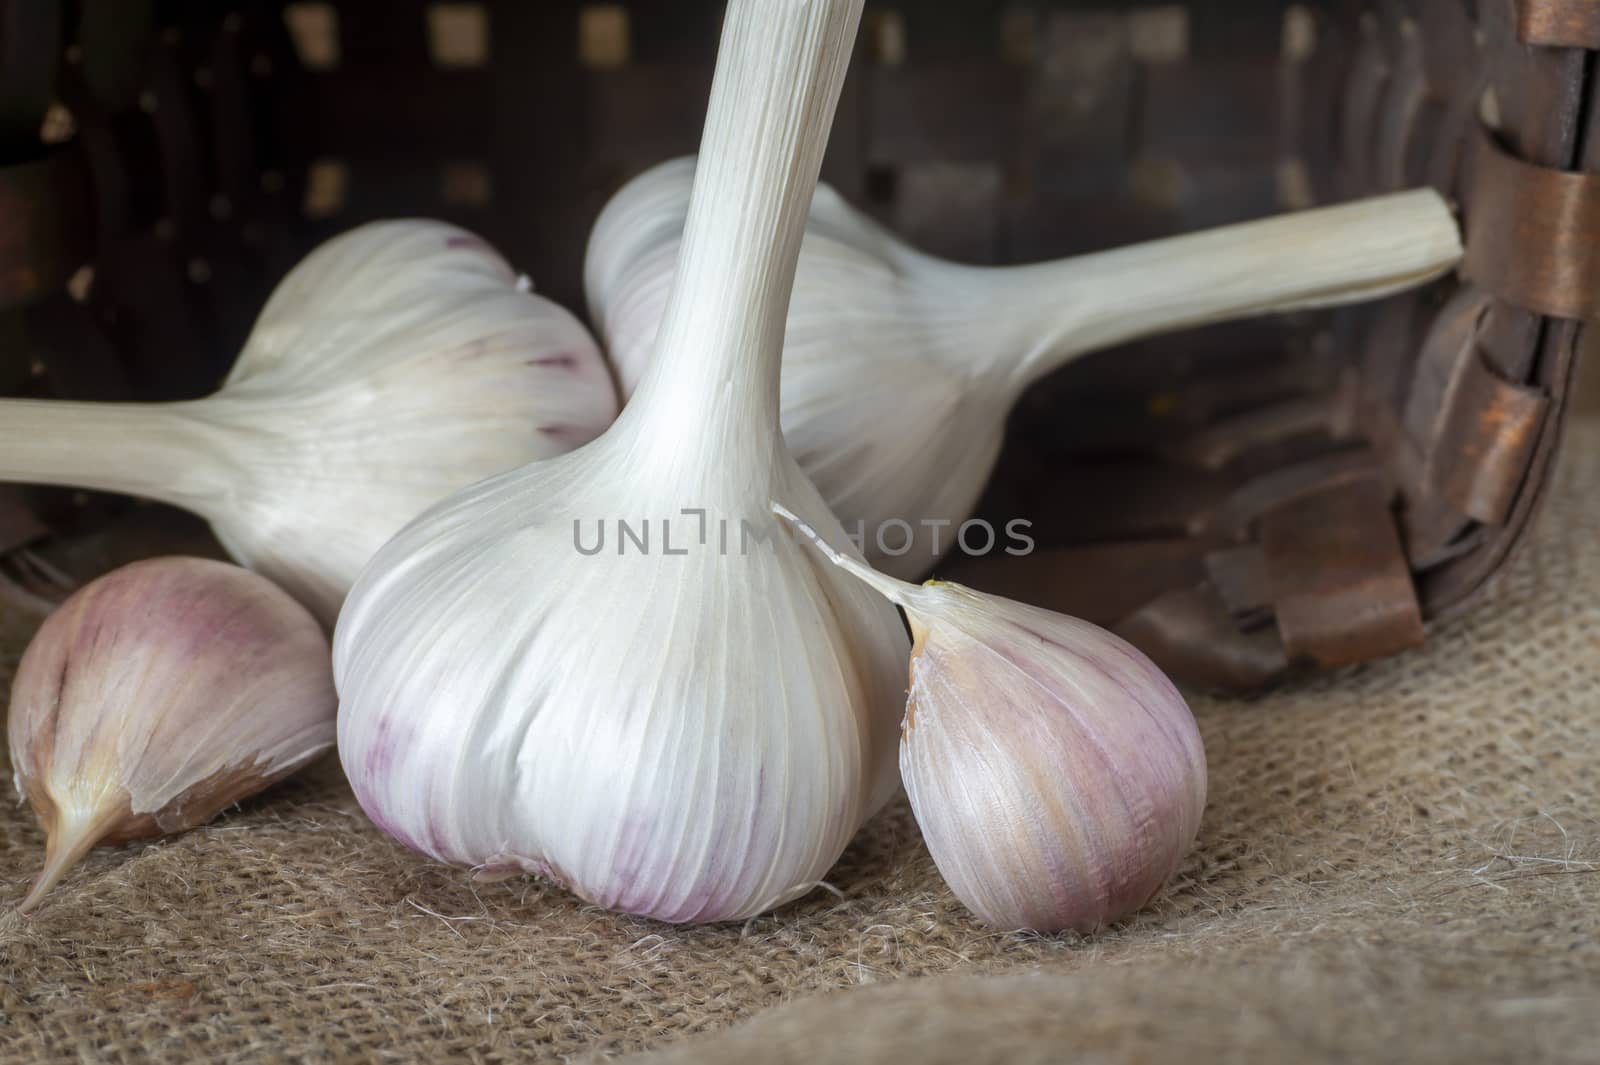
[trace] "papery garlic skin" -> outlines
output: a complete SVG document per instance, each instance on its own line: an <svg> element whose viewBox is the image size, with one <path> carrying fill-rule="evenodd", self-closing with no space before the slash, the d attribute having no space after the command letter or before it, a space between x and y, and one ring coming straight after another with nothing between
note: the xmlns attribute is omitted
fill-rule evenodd
<svg viewBox="0 0 1600 1065"><path fill-rule="evenodd" d="M892 610L780 536L740 557L719 554L717 529L729 528L732 551L747 510L719 493L681 497L603 490L612 448L597 445L472 489L411 527L383 550L353 592L337 630L335 658L341 696L338 749L357 798L375 822L411 848L446 862L496 873L514 868L546 876L605 908L677 923L744 919L815 887L862 823L891 796L906 639ZM575 551L571 513L675 515L688 498L706 507L711 544L697 544L698 518L672 524L675 556L630 554L586 557ZM838 528L805 478L777 463L762 478L823 527Z"/></svg>
<svg viewBox="0 0 1600 1065"><path fill-rule="evenodd" d="M1137 649L1091 623L940 583L908 607L918 623L899 764L906 791L935 863L956 896L984 922L999 929L1092 931L1142 908L1174 874L1197 834L1207 791L1203 743L1187 704L1168 678Z"/></svg>
<svg viewBox="0 0 1600 1065"><path fill-rule="evenodd" d="M787 445L848 529L863 536L868 561L902 579L925 574L954 541L954 530L972 514L1001 450L1006 414L1029 384L1080 355L1154 333L1226 319L1372 299L1422 283L1448 270L1461 256L1460 234L1443 200L1431 190L1418 190L1036 265L982 269L941 260L906 245L824 184L812 202L787 325L781 417ZM591 313L627 400L646 368L671 281L696 161L691 157L665 162L632 180L606 205L592 234L585 264L585 287ZM910 524L914 539L905 550L899 521Z"/></svg>
<svg viewBox="0 0 1600 1065"><path fill-rule="evenodd" d="M327 639L311 614L268 580L235 566L202 559L168 558L131 564L81 588L47 619L20 661L6 721L15 783L50 835L46 864L23 909L31 908L66 869L92 846L173 833L205 823L229 806L292 772L333 745L336 707Z"/></svg>
<svg viewBox="0 0 1600 1065"><path fill-rule="evenodd" d="M371 223L328 241L296 266L273 292L222 391L198 402L158 405L7 402L0 406L0 480L61 484L123 492L170 502L205 516L232 557L283 585L330 624L359 570L402 525L452 492L492 475L572 449L599 434L618 412L615 389L597 346L582 324L560 306L533 294L489 244L460 228L432 220Z"/></svg>
<svg viewBox="0 0 1600 1065"><path fill-rule="evenodd" d="M381 551L354 587L335 632L340 755L359 802L378 825L419 852L493 876L520 869L542 875L607 908L676 923L748 919L807 892L820 882L863 821L891 795L907 639L891 606L796 544L773 523L766 501L775 495L837 536L843 533L778 436L777 392L783 323L800 233L860 12L860 0L731 0L707 124L708 160L695 189L680 279L661 330L659 358L624 415L593 444L472 487L422 516ZM621 520L652 530L647 550L614 539ZM590 554L600 522L610 530L602 551Z"/></svg>

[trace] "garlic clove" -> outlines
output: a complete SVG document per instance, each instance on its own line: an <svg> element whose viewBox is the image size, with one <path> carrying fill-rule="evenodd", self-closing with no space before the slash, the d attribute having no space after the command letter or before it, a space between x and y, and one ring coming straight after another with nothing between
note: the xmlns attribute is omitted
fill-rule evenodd
<svg viewBox="0 0 1600 1065"><path fill-rule="evenodd" d="M1181 694L1156 666L1123 639L1087 622L936 580L919 587L892 579L830 549L806 523L775 504L837 563L905 609L914 637L900 751L901 778L934 861L957 897L984 922L1000 929L1093 931L1146 905L1173 875L1197 835L1206 795L1206 758L1198 728Z"/></svg>
<svg viewBox="0 0 1600 1065"><path fill-rule="evenodd" d="M20 909L27 913L91 847L186 831L290 773L333 745L336 705L327 640L315 618L271 582L235 566L202 559L168 558L136 563L97 579L73 595L47 619L23 655L13 686L7 724L15 786L33 807L48 835L45 863Z"/></svg>
<svg viewBox="0 0 1600 1065"><path fill-rule="evenodd" d="M1046 263L1004 268L973 267L943 261L910 247L823 185L812 202L786 326L781 422L788 446L876 568L906 579L928 572L974 509L1002 448L1005 417L1030 383L1086 353L1159 332L1221 320L1372 299L1422 283L1447 271L1461 256L1460 234L1448 207L1432 189L1415 190ZM604 209L592 234L584 268L590 310L627 399L646 370L672 278L697 160L689 158L662 163L625 186Z"/></svg>
<svg viewBox="0 0 1600 1065"><path fill-rule="evenodd" d="M611 374L587 329L565 309L526 290L518 275L492 247L469 232L438 221L404 220L367 224L323 243L288 273L269 298L224 388L207 399L177 404L97 404L0 400L0 480L85 487L160 499L204 516L233 558L279 583L331 624L360 567L402 526L441 498L487 477L571 450L598 435L616 416L618 405Z"/></svg>
<svg viewBox="0 0 1600 1065"><path fill-rule="evenodd" d="M1173 874L1196 836L1205 799L1205 760L1200 738L1184 700L1166 677L1139 652L1103 628L1008 601L993 602L959 586L935 586L926 599L910 607L926 630L914 654L901 757L902 780L935 861L956 895L987 924L1007 929L1092 931L1145 906Z"/></svg>

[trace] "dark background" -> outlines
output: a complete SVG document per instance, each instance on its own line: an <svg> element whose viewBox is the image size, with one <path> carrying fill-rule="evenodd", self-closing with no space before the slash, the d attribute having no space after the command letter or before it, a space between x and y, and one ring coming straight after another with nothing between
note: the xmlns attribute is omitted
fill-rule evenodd
<svg viewBox="0 0 1600 1065"><path fill-rule="evenodd" d="M429 2L400 0L217 4L110 0L0 1L0 147L9 165L0 184L11 263L0 297L8 343L0 344L0 388L99 398L201 395L220 380L270 285L315 240L373 217L440 215L482 232L553 297L581 312L580 269L589 226L608 196L640 168L696 148L723 5L716 3ZM1042 259L1260 214L1310 199L1301 134L1285 120L1305 83L1315 30L1308 11L1273 0L1200 7L923 1L869 9L830 151L825 178L924 249L976 263Z"/></svg>

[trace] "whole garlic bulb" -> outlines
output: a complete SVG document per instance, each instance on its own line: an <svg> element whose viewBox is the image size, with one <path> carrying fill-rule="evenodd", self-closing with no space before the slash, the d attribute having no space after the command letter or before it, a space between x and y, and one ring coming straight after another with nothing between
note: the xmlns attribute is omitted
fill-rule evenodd
<svg viewBox="0 0 1600 1065"><path fill-rule="evenodd" d="M829 557L905 609L914 636L900 754L901 776L934 862L957 897L984 922L1000 929L1092 931L1145 906L1175 872L1197 834L1205 802L1207 773L1203 744L1192 714L1173 683L1145 656L1121 638L1088 622L936 580L919 587L890 578L832 550L803 522L777 507L810 534Z"/></svg>
<svg viewBox="0 0 1600 1065"><path fill-rule="evenodd" d="M821 185L812 204L788 321L783 368L782 425L789 448L876 567L906 579L928 571L974 509L1001 449L1006 415L1029 384L1085 353L1155 333L1227 319L1371 299L1422 283L1447 271L1461 256L1460 234L1446 204L1432 189L1412 191L1037 265L1001 268L961 266L916 251ZM591 236L584 272L590 312L628 398L645 372L672 278L696 161L688 157L663 164L634 179L606 206Z"/></svg>
<svg viewBox="0 0 1600 1065"><path fill-rule="evenodd" d="M329 240L294 268L273 292L223 389L202 401L159 405L0 400L0 480L69 485L144 496L181 506L205 517L232 557L279 582L331 624L354 577L382 544L408 521L453 491L526 462L562 453L597 435L617 414L615 388L591 335L570 313L528 291L504 260L477 236L445 223L414 220L373 223Z"/></svg>
<svg viewBox="0 0 1600 1065"><path fill-rule="evenodd" d="M415 521L380 552L354 587L335 632L340 756L360 803L378 825L419 852L493 876L522 871L543 875L608 908L677 923L746 919L807 892L821 880L863 821L893 793L896 722L907 639L891 606L780 534L766 503L774 494L827 530L839 527L781 442L776 416L783 324L804 222L862 0L731 0L706 126L706 165L697 176L679 273L661 332L658 355L627 412L591 445L469 488Z"/></svg>
<svg viewBox="0 0 1600 1065"><path fill-rule="evenodd" d="M166 558L132 564L101 578L75 593L47 619L20 661L6 722L15 783L49 833L45 863L21 909L27 912L91 847L178 832L203 824L236 802L279 780L329 748L334 741L336 708L327 637L308 611L269 581L233 565L202 559Z"/></svg>

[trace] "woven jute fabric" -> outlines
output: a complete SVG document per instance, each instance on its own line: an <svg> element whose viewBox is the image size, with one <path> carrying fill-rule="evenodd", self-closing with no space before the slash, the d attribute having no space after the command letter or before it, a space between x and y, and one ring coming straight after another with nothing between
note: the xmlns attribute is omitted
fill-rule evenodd
<svg viewBox="0 0 1600 1065"><path fill-rule="evenodd" d="M530 879L485 885L405 851L366 822L331 760L203 829L161 842L95 852L31 919L0 915L0 1061L524 1061L651 1052L661 1061L981 1061L1600 1060L1600 459L1600 422L1575 426L1551 503L1537 532L1476 613L1433 634L1425 650L1244 700L1193 699L1211 761L1211 795L1199 842L1181 874L1149 911L1097 937L999 934L980 928L944 888L902 803L869 825L835 871L829 889L740 927L678 928L607 914ZM43 843L26 806L0 807L0 903L20 898ZM32 622L0 618L8 670Z"/></svg>

